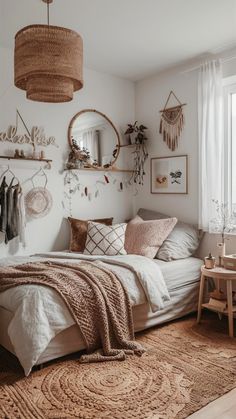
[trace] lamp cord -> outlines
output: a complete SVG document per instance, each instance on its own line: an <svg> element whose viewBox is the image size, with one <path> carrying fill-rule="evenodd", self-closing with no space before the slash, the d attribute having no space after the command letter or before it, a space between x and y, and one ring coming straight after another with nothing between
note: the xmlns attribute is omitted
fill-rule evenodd
<svg viewBox="0 0 236 419"><path fill-rule="evenodd" d="M47 2L47 23L49 27L50 22L49 17L50 19L49 8L49 2Z"/></svg>

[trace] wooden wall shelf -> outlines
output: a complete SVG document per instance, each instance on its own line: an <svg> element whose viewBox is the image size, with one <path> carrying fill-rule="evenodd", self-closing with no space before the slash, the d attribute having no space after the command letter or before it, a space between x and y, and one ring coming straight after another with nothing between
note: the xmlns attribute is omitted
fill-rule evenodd
<svg viewBox="0 0 236 419"><path fill-rule="evenodd" d="M74 169L63 169L66 171L75 171L73 170L82 171L87 171L94 172L98 171L103 172L119 172L134 173L134 171L132 170L123 169L119 169L115 168L116 169L106 168L76 168Z"/></svg>
<svg viewBox="0 0 236 419"><path fill-rule="evenodd" d="M52 161L53 160L47 159L39 159L27 157L18 158L11 156L0 156L0 159L12 160L27 161L33 161L42 162L51 163Z"/></svg>
<svg viewBox="0 0 236 419"><path fill-rule="evenodd" d="M121 145L118 147L123 148L125 147L128 148L130 147L130 148L135 146L139 144L128 144L126 145Z"/></svg>

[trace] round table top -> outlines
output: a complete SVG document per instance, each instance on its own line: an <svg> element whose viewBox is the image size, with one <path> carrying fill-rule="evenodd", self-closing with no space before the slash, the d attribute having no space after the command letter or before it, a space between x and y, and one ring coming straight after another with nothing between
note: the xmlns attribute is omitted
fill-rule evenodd
<svg viewBox="0 0 236 419"><path fill-rule="evenodd" d="M225 269L224 267L216 266L215 268L211 269L206 268L204 264L201 268L201 271L203 275L214 278L218 278L227 280L232 279L236 279L236 271L234 270Z"/></svg>

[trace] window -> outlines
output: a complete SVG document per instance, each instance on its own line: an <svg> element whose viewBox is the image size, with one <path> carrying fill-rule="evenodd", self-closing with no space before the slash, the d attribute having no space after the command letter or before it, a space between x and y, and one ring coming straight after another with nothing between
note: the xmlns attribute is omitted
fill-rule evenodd
<svg viewBox="0 0 236 419"><path fill-rule="evenodd" d="M232 205L232 209L235 215L236 213L236 92L232 93L231 108L232 129L231 142L231 157L232 177L232 190L231 194L232 198L231 197Z"/></svg>
<svg viewBox="0 0 236 419"><path fill-rule="evenodd" d="M231 211L234 216L236 216L236 78L233 83L232 77L224 80L224 98L225 126L225 146L224 150L225 168L224 186L225 194L225 202L227 202Z"/></svg>

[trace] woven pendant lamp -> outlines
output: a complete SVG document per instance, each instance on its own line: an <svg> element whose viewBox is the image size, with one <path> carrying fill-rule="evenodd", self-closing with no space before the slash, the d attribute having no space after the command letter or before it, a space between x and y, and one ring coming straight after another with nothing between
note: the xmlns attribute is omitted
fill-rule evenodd
<svg viewBox="0 0 236 419"><path fill-rule="evenodd" d="M55 103L72 101L74 91L77 91L83 87L83 41L79 34L69 29L49 25L49 4L54 0L41 0L48 4L48 25L30 25L20 30L15 37L15 53L14 60L15 86L26 91L26 95L28 99L41 102L51 102Z"/></svg>

